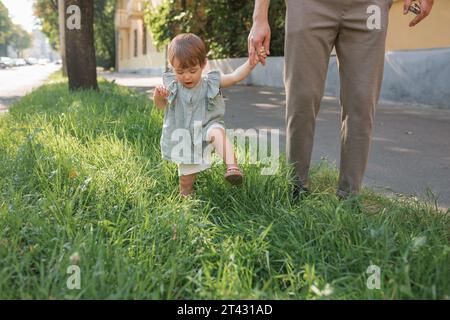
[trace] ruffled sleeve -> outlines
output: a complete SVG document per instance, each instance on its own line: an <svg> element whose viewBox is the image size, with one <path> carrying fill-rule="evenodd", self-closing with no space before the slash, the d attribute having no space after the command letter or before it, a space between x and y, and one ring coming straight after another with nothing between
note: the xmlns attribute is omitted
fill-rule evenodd
<svg viewBox="0 0 450 320"><path fill-rule="evenodd" d="M220 92L220 85L221 75L219 71L217 70L213 70L207 73L207 85L208 83L207 91L207 95L209 99L214 99Z"/></svg>
<svg viewBox="0 0 450 320"><path fill-rule="evenodd" d="M177 88L176 75L171 71L166 71L168 72L164 72L162 77L164 86L169 90L170 94L168 98L168 102L170 107L173 108L174 106L173 102L176 97L177 93Z"/></svg>
<svg viewBox="0 0 450 320"><path fill-rule="evenodd" d="M206 79L207 81L207 110L206 114L207 122L214 122L221 121L225 113L225 103L220 89L221 73L215 70L208 72Z"/></svg>
<svg viewBox="0 0 450 320"><path fill-rule="evenodd" d="M176 75L171 71L167 71L162 74L163 82L164 86L169 87L172 82L175 81L176 81Z"/></svg>

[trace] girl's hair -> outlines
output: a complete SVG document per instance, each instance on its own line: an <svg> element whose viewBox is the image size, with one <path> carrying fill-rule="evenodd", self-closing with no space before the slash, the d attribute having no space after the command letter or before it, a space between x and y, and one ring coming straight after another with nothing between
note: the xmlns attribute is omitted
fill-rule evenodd
<svg viewBox="0 0 450 320"><path fill-rule="evenodd" d="M183 33L175 37L171 42L168 49L168 58L172 66L173 66L175 58L179 63L181 68L186 69L198 65L202 66L205 64L207 55L206 50L205 44L201 38L194 34L190 33Z"/></svg>

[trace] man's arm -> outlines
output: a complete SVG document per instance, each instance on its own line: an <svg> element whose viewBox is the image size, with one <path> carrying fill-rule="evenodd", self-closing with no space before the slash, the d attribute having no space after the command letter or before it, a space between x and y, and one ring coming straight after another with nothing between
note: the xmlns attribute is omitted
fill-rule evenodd
<svg viewBox="0 0 450 320"><path fill-rule="evenodd" d="M271 33L269 24L268 20L268 16L270 0L255 0L255 5L253 17L253 25L250 33L248 39L248 48L250 63L255 66L258 61L258 55L261 51L261 48L264 47L266 55L270 55L270 41ZM262 57L260 60L263 65L265 65L265 57Z"/></svg>
<svg viewBox="0 0 450 320"><path fill-rule="evenodd" d="M255 6L253 16L253 20L262 20L260 19L266 20L268 19L268 15L270 0L255 0Z"/></svg>
<svg viewBox="0 0 450 320"><path fill-rule="evenodd" d="M409 25L410 27L414 27L416 25L426 17L428 16L431 11L432 7L434 3L434 0L419 0L421 10L419 14L411 21ZM404 0L404 15L408 14L409 8L410 6L413 2L413 0Z"/></svg>

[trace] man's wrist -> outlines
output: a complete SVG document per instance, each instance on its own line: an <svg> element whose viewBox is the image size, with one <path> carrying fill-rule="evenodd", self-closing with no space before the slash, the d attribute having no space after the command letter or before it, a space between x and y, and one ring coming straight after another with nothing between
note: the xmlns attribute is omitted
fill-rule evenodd
<svg viewBox="0 0 450 320"><path fill-rule="evenodd" d="M253 15L253 22L256 23L264 23L268 22L268 16L270 0L256 0L255 3L255 9Z"/></svg>
<svg viewBox="0 0 450 320"><path fill-rule="evenodd" d="M259 13L260 14L255 14L253 17L253 23L258 24L268 23L268 16L267 14L263 14Z"/></svg>

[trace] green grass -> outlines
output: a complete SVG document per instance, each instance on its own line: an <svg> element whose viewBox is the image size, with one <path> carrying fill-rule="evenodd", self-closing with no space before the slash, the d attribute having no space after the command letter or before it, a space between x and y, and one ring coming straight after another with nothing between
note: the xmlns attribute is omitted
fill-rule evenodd
<svg viewBox="0 0 450 320"><path fill-rule="evenodd" d="M179 199L176 167L160 159L159 145L162 117L145 96L104 81L100 81L100 91L69 94L66 83L59 83L56 77L53 83L43 86L14 105L7 115L0 117L0 292L0 298L76 299L81 298L108 299L220 299L224 298L285 299L448 299L450 295L450 276L449 215L424 202L385 198L367 189L354 201L339 202L334 195L337 179L336 169L323 162L312 170L313 196L299 204L289 204L289 171L282 158L282 169L275 176L261 176L259 165L244 165L246 180L244 186L237 188L227 185L222 178L224 170L222 164L201 175L196 185L197 199ZM69 290L65 284L69 276L66 271L74 260L81 269L81 290ZM368 290L366 269L372 264L381 267L381 290Z"/></svg>

